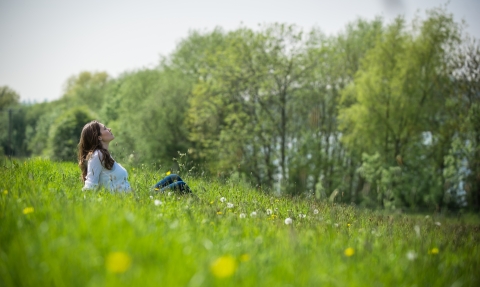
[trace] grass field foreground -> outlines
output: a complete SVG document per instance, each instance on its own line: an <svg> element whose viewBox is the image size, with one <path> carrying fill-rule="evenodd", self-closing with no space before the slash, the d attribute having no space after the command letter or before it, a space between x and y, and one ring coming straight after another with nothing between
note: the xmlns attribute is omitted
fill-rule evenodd
<svg viewBox="0 0 480 287"><path fill-rule="evenodd" d="M285 197L276 197L258 192L239 181L223 182L181 174L199 197L152 193L149 188L165 174L140 168L129 168L129 180L135 192L127 194L112 194L106 191L82 192L78 166L72 163L56 163L38 158L24 161L4 162L0 168L0 286L480 286L480 226L478 217L449 218L441 215L422 215L388 214L361 209L351 206L320 202L313 199L293 199Z"/></svg>

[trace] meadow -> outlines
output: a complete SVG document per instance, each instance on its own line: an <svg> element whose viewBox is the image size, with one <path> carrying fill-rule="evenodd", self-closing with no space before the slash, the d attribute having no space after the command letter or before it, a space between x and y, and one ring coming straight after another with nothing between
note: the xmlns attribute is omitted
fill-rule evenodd
<svg viewBox="0 0 480 287"><path fill-rule="evenodd" d="M31 159L24 161L2 161L0 169L0 286L271 286L480 286L480 221L477 215L447 215L434 213L418 215L367 210L354 206L321 201L307 197L301 198L279 197L257 191L240 180L220 180L191 176L187 173L180 173L195 192L196 196L179 196L173 193L159 194L149 188L168 171L145 167L129 168L129 180L135 192L127 194L114 194L104 191L82 192L78 167L73 163L61 163L40 159Z"/></svg>

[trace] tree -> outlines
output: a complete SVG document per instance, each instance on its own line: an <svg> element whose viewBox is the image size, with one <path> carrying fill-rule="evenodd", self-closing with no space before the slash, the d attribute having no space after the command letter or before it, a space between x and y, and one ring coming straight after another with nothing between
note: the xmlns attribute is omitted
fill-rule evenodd
<svg viewBox="0 0 480 287"><path fill-rule="evenodd" d="M387 189L377 189L380 193L379 204L384 205L387 200L395 200L397 206L412 204L409 199L420 189L420 194L417 204L441 205L444 196L443 187L444 179L442 175L444 158L452 132L449 118L445 116L448 93L449 72L445 64L446 55L458 41L458 29L451 16L440 10L434 10L429 13L429 18L417 25L413 25L413 32L407 33L404 19L398 18L388 27L373 49L366 55L352 85L346 88L343 94L343 106L340 111L341 129L344 134L342 140L351 149L356 149L371 155L379 153L383 169L387 170L394 166L402 166L402 181L396 180L397 184L389 188L393 190L394 198L387 198ZM433 139L432 143L425 143L426 135L432 135ZM371 187L376 188L376 182L370 182ZM427 160L430 164L425 166Z"/></svg>
<svg viewBox="0 0 480 287"><path fill-rule="evenodd" d="M14 107L18 107L19 103L20 96L13 90L7 86L2 86L0 89L0 114L1 118L0 125L0 143L3 148L5 154L12 155L14 154L14 144L16 136L14 135L19 132L13 126L13 116L18 117L18 108L15 111L10 108Z"/></svg>
<svg viewBox="0 0 480 287"><path fill-rule="evenodd" d="M77 148L84 125L94 119L94 118L86 107L76 107L65 112L56 119L49 132L48 149L50 158L54 160L63 161L76 161Z"/></svg>
<svg viewBox="0 0 480 287"><path fill-rule="evenodd" d="M104 101L105 90L108 86L110 79L109 75L105 72L99 72L93 73L85 71L71 77L66 81L64 94L62 97L61 101L68 101L72 105L87 105L89 109L97 113L103 105Z"/></svg>

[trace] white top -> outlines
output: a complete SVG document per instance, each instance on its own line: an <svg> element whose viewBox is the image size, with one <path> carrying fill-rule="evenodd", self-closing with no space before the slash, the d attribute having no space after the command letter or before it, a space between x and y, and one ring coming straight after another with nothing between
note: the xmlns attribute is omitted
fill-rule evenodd
<svg viewBox="0 0 480 287"><path fill-rule="evenodd" d="M96 150L92 155L88 162L87 174L83 191L88 190L96 189L102 187L110 191L127 192L131 191L130 185L127 179L128 177L128 171L115 161L113 166L111 170L106 169L101 162L101 158L102 154L100 150Z"/></svg>

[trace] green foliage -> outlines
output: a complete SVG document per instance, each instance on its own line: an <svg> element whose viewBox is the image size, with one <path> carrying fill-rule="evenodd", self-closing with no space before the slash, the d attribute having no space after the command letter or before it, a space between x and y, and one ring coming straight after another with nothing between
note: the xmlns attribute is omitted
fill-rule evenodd
<svg viewBox="0 0 480 287"><path fill-rule="evenodd" d="M82 72L67 80L64 96L57 101L29 106L17 114L19 125L15 131L15 145L26 155L53 156L51 149L54 123L72 106L84 106L113 130L117 140L109 147L115 159L136 165L143 164L189 170L194 166L201 173L224 179L238 178L266 192L304 196L316 195L320 199L330 198L336 202L353 203L371 207L417 210L469 209L480 210L480 153L479 86L480 48L475 41L462 36L463 30L444 9L433 9L410 23L401 17L387 24L380 17L370 21L358 20L348 24L339 34L327 36L317 28L307 32L294 25L276 24L261 25L256 30L243 27L230 31L219 28L209 31L193 31L179 43L173 53L161 59L158 67L127 72L113 79L105 73ZM68 147L63 156L67 157Z"/></svg>
<svg viewBox="0 0 480 287"><path fill-rule="evenodd" d="M142 162L162 164L166 162L171 163L171 159L180 151L184 152L190 147L186 128L183 124L185 120L188 106L186 104L191 85L179 72L165 67L165 70L144 70L124 75L113 84L105 99L106 103L101 113L114 132L117 138L113 147L114 155L126 157L132 154L138 162Z"/></svg>
<svg viewBox="0 0 480 287"><path fill-rule="evenodd" d="M381 178L376 185L367 178L367 182L374 185L379 191L379 195L384 195L381 179L389 174L391 169L402 169L401 177L395 184L397 192L391 191L397 205L409 207L412 203L412 196L409 191L412 187L412 177L431 180L428 186L415 186L423 198L415 204L435 206L440 209L444 204L445 192L442 187L445 180L441 171L445 166L444 159L448 151L448 143L454 134L450 120L444 116L448 111L447 101L451 95L448 86L450 72L444 64L447 53L458 41L458 31L450 16L438 11L432 11L428 19L413 26L413 31L407 31L403 18L398 18L395 22L388 26L373 48L366 54L360 69L355 76L355 81L344 92L342 100L343 104L340 111L341 129L343 133L342 141L350 149L378 155L382 167L374 172ZM429 144L422 143L426 134L433 139ZM418 164L422 163L427 166L419 171Z"/></svg>
<svg viewBox="0 0 480 287"><path fill-rule="evenodd" d="M85 108L81 107L77 107L67 111L58 117L50 128L48 144L49 157L54 160L63 161L76 161L76 156L77 146L79 141L81 132L85 124L94 119L90 112Z"/></svg>
<svg viewBox="0 0 480 287"><path fill-rule="evenodd" d="M19 103L20 97L17 92L16 92L7 86L1 86L0 89L0 110L2 110L8 107L13 105L17 105Z"/></svg>
<svg viewBox="0 0 480 287"><path fill-rule="evenodd" d="M108 86L109 80L110 80L108 74L104 72L91 73L91 72L84 71L77 75L70 77L67 81L65 87L65 92L62 98L62 100L71 104L79 106L84 105L88 105L91 110L97 114L104 101L105 90Z"/></svg>
<svg viewBox="0 0 480 287"><path fill-rule="evenodd" d="M0 148L2 148L4 154L13 155L19 155L14 152L16 144L18 144L19 140L22 135L22 127L21 123L22 119L21 115L17 114L20 96L13 90L7 86L1 86L0 89ZM12 119L15 117L16 121ZM10 124L10 130L8 129Z"/></svg>
<svg viewBox="0 0 480 287"><path fill-rule="evenodd" d="M278 286L288 284L294 286L369 286L373 285L396 286L404 285L433 286L456 285L477 286L480 281L479 218L450 218L437 213L426 216L415 216L398 213L388 214L359 209L353 206L317 202L312 199L294 199L283 197L273 197L257 192L236 181L218 182L203 178L185 178L199 198L172 196L150 192L148 187L161 177L158 171L137 169L130 171L130 181L136 192L127 194L112 194L105 191L82 193L78 167L73 163L56 163L46 160L35 159L22 162L2 162L0 177L0 280L1 286L192 286ZM290 225L284 224L287 217L293 221Z"/></svg>

